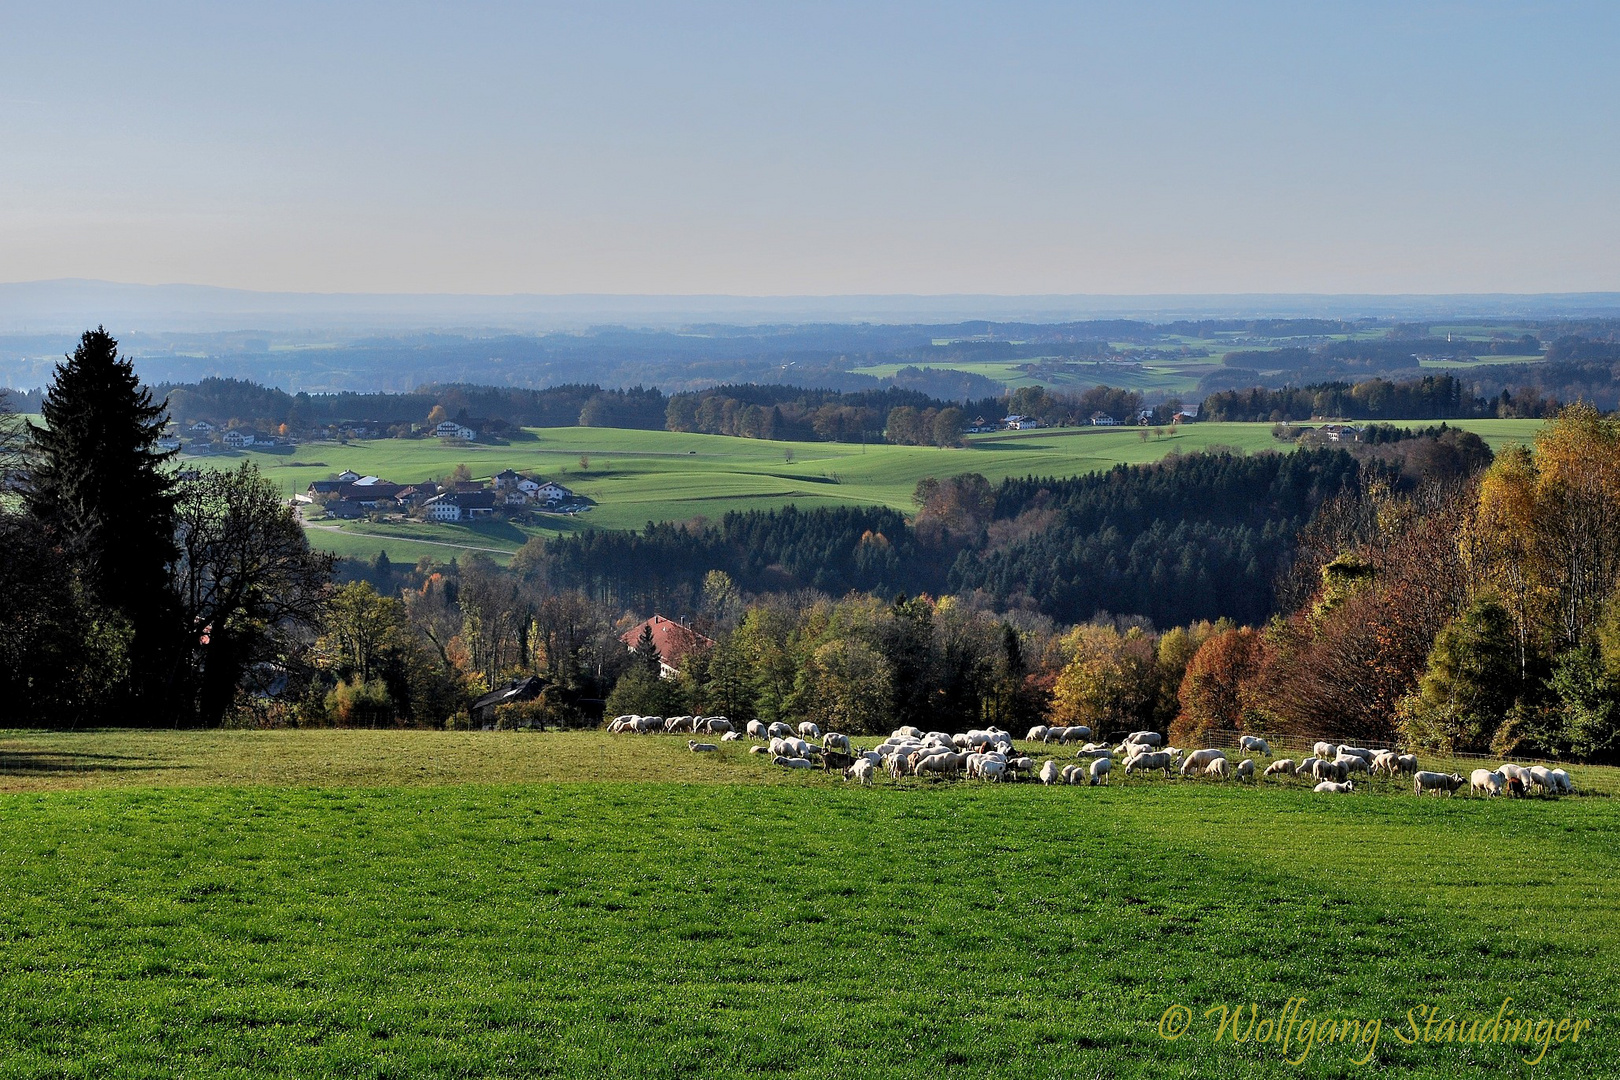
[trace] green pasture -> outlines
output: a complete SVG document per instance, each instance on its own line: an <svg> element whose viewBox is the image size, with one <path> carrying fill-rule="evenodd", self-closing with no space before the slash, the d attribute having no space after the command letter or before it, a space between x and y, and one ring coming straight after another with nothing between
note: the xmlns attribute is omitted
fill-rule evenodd
<svg viewBox="0 0 1620 1080"><path fill-rule="evenodd" d="M811 442L777 442L675 432L575 427L528 430L531 438L501 446L449 446L434 440L372 440L346 444L320 443L199 459L226 468L242 457L252 458L288 495L346 468L407 484L448 476L458 464L466 464L475 477L486 478L507 468L556 480L596 501L596 507L578 516L540 515L538 525L409 523L391 524L313 522L309 537L319 548L368 559L381 549L394 561L414 562L425 556L447 559L462 549L489 549L493 558L515 550L529 537L591 528L638 529L650 521L717 519L732 510L769 509L784 506L882 505L910 511L917 480L977 471L994 482L1013 475L1073 476L1127 464L1154 462L1172 452L1187 453L1224 447L1253 452L1290 447L1271 436L1271 424L1198 423L1163 429L1080 427L997 433L970 437L968 447L955 449ZM1531 439L1540 421L1481 420L1452 423L1478 432L1494 446Z"/></svg>
<svg viewBox="0 0 1620 1080"><path fill-rule="evenodd" d="M0 741L0 799L0 923L8 961L0 971L0 1076L241 1077L993 1076L1268 1077L1606 1076L1620 1057L1613 959L1620 947L1620 801L1602 794L1516 800L1420 797L1398 789L1325 797L1298 783L1137 780L1098 788L906 781L862 789L819 774L787 773L731 745L718 755L690 755L679 738L573 734L374 732L94 733L11 736ZM1579 1041L1538 1048L1405 1041L1408 1010L1488 1020L1508 998L1513 1017L1593 1020ZM1276 1016L1296 996L1302 1021L1380 1020L1379 1042L1299 1044L1214 1042L1220 1005ZM1172 1042L1159 1022L1174 1005L1192 1009L1192 1028Z"/></svg>

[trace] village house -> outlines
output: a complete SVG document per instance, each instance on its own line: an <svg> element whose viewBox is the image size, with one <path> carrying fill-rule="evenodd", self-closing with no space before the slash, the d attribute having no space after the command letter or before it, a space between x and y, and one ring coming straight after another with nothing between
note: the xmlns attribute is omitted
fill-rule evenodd
<svg viewBox="0 0 1620 1080"><path fill-rule="evenodd" d="M635 651L644 631L650 630L653 644L659 654L660 674L661 678L673 678L679 675L681 662L691 653L714 646L714 641L684 625L656 614L621 634L620 639L631 652Z"/></svg>
<svg viewBox="0 0 1620 1080"><path fill-rule="evenodd" d="M195 435L200 435L204 436L212 434L215 430L214 425L205 420L198 420L189 426L188 430Z"/></svg>
<svg viewBox="0 0 1620 1080"><path fill-rule="evenodd" d="M1120 426L1121 422L1116 418L1108 414L1099 411L1092 414L1090 421L1091 425L1096 426Z"/></svg>
<svg viewBox="0 0 1620 1080"><path fill-rule="evenodd" d="M450 420L446 420L438 424L435 429L436 437L444 439L459 439L465 441L471 441L477 439L477 433L474 429Z"/></svg>
<svg viewBox="0 0 1620 1080"><path fill-rule="evenodd" d="M1041 421L1035 417L1018 414L1011 414L1004 418L1003 425L1007 428L1013 430L1021 430L1038 428L1042 426Z"/></svg>
<svg viewBox="0 0 1620 1080"><path fill-rule="evenodd" d="M494 513L496 506L496 497L493 491L454 491L444 493L428 500L423 504L428 516L434 521L457 522L488 517Z"/></svg>

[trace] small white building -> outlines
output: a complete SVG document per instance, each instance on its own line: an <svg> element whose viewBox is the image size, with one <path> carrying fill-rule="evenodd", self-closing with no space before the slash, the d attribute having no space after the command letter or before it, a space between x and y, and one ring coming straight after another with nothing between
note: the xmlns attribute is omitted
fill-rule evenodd
<svg viewBox="0 0 1620 1080"><path fill-rule="evenodd" d="M1117 418L1099 411L1091 416L1090 423L1094 426L1120 426L1121 422Z"/></svg>
<svg viewBox="0 0 1620 1080"><path fill-rule="evenodd" d="M435 435L440 438L456 439L471 441L477 437L477 432L466 426L453 421L446 420L438 424L435 429Z"/></svg>
<svg viewBox="0 0 1620 1080"><path fill-rule="evenodd" d="M210 434L215 431L215 426L205 420L199 420L190 425L188 430L198 435L205 435Z"/></svg>
<svg viewBox="0 0 1620 1080"><path fill-rule="evenodd" d="M223 440L227 446L237 450L255 445L257 438L256 433L245 429L232 429L225 433Z"/></svg>

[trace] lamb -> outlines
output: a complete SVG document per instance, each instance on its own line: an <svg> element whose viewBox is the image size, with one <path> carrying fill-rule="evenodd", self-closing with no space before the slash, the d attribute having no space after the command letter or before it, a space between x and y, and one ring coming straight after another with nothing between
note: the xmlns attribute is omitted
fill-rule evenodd
<svg viewBox="0 0 1620 1080"><path fill-rule="evenodd" d="M748 737L764 740L769 737L766 726L763 722L756 719L747 722L746 729Z"/></svg>
<svg viewBox="0 0 1620 1080"><path fill-rule="evenodd" d="M1232 772L1231 765L1225 757L1221 757L1210 762L1205 768L1206 775L1222 780L1229 779Z"/></svg>
<svg viewBox="0 0 1620 1080"><path fill-rule="evenodd" d="M1445 792L1449 796L1464 783L1464 778L1459 774L1446 774L1424 771L1417 771L1414 776L1414 794L1421 794L1428 792Z"/></svg>
<svg viewBox="0 0 1620 1080"><path fill-rule="evenodd" d="M1506 787L1507 777L1501 772L1483 768L1472 771L1470 779L1470 787L1471 795L1478 792L1483 792L1488 798L1500 795Z"/></svg>
<svg viewBox="0 0 1620 1080"><path fill-rule="evenodd" d="M1271 754L1268 742L1263 738L1256 736L1244 735L1239 738L1239 746L1242 750L1267 756Z"/></svg>
<svg viewBox="0 0 1620 1080"><path fill-rule="evenodd" d="M1550 775L1555 784L1559 794L1573 794L1573 786L1569 774L1562 767L1551 770Z"/></svg>
<svg viewBox="0 0 1620 1080"><path fill-rule="evenodd" d="M1317 741L1313 748L1313 756L1330 760L1338 756L1339 749L1338 745L1323 741Z"/></svg>
<svg viewBox="0 0 1620 1080"><path fill-rule="evenodd" d="M1055 760L1048 760L1043 765L1038 775L1039 779L1043 785L1050 785L1061 777L1063 771Z"/></svg>
<svg viewBox="0 0 1620 1080"><path fill-rule="evenodd" d="M1190 776L1194 770L1206 768L1210 763L1216 760L1222 760L1226 757L1220 749L1201 749L1194 752L1186 757L1182 764L1181 769L1183 776Z"/></svg>
<svg viewBox="0 0 1620 1080"><path fill-rule="evenodd" d="M742 736L737 731L726 731L721 737L722 742L738 741Z"/></svg>
<svg viewBox="0 0 1620 1080"><path fill-rule="evenodd" d="M801 757L789 757L778 755L773 759L773 763L784 768L797 769L810 769L815 766L809 759Z"/></svg>
<svg viewBox="0 0 1620 1080"><path fill-rule="evenodd" d="M827 749L836 749L846 753L852 752L850 742L847 736L836 732L829 732L823 738L823 747Z"/></svg>
<svg viewBox="0 0 1620 1080"><path fill-rule="evenodd" d="M1083 782L1085 778L1085 769L1079 765L1071 764L1063 767L1060 774L1060 782L1066 784L1078 784Z"/></svg>
<svg viewBox="0 0 1620 1080"><path fill-rule="evenodd" d="M874 765L870 760L862 758L856 760L844 770L844 777L846 781L852 778L858 780L862 786L872 786L873 782Z"/></svg>
<svg viewBox="0 0 1620 1080"><path fill-rule="evenodd" d="M1090 785L1106 784L1112 767L1110 758L1101 757L1093 760L1089 769L1089 781Z"/></svg>
<svg viewBox="0 0 1620 1080"><path fill-rule="evenodd" d="M694 740L688 740L687 744L690 751L695 753L704 752L717 752L718 746L712 743L701 743Z"/></svg>
<svg viewBox="0 0 1620 1080"><path fill-rule="evenodd" d="M1278 759L1270 764L1264 771L1262 776L1279 775L1284 775L1292 773L1296 763L1291 759Z"/></svg>
<svg viewBox="0 0 1620 1080"><path fill-rule="evenodd" d="M1314 786L1313 791L1319 793L1351 793L1354 788L1353 780L1340 783L1325 781Z"/></svg>
<svg viewBox="0 0 1620 1080"><path fill-rule="evenodd" d="M1234 773L1239 781L1251 781L1254 779L1255 767L1253 760L1246 758L1239 762Z"/></svg>

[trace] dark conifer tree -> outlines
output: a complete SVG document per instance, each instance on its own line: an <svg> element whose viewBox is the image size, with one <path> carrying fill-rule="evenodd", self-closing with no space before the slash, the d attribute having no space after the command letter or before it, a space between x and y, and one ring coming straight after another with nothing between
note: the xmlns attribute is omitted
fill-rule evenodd
<svg viewBox="0 0 1620 1080"><path fill-rule="evenodd" d="M84 333L76 350L60 364L42 405L45 427L30 426L32 441L24 499L29 513L70 553L94 604L121 616L133 633L130 656L135 708L153 701L142 689L164 685L166 666L161 660L175 619L170 570L177 553L174 537L174 481L163 466L171 455L155 448L166 419L165 405L154 402L105 328Z"/></svg>

